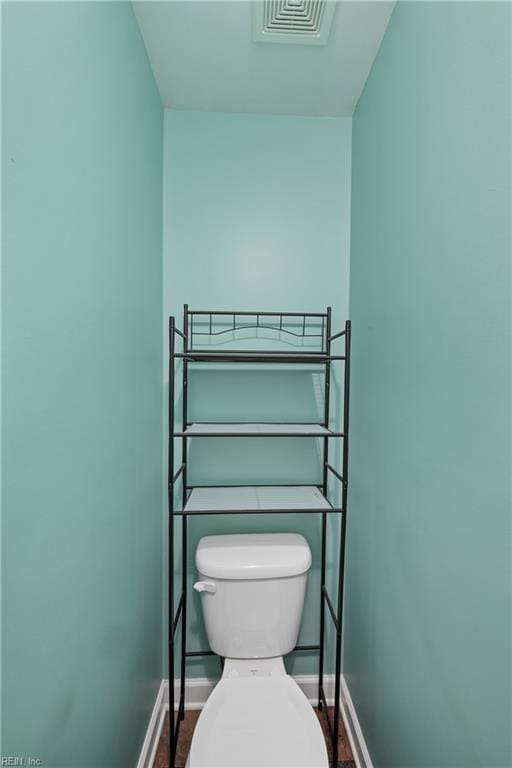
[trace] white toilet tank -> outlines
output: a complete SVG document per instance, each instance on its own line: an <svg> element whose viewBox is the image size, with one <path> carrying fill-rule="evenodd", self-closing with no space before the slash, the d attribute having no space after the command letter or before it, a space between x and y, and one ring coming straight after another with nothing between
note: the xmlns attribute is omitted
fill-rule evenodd
<svg viewBox="0 0 512 768"><path fill-rule="evenodd" d="M220 656L236 659L265 658L284 655L292 650L297 642L302 613L308 572L311 566L311 552L306 539L298 534L236 534L204 537L200 540L196 552L196 565L200 579L193 587L200 592L205 625L211 649Z"/></svg>

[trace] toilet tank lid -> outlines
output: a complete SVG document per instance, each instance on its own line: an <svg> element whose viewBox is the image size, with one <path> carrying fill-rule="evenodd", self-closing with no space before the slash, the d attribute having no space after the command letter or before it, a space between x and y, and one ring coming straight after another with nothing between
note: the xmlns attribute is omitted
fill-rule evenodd
<svg viewBox="0 0 512 768"><path fill-rule="evenodd" d="M196 567L201 574L214 578L232 580L280 578L302 574L309 570L311 563L311 553L308 543L302 535L289 533L276 533L274 534L239 534L208 536L200 539L196 552Z"/></svg>

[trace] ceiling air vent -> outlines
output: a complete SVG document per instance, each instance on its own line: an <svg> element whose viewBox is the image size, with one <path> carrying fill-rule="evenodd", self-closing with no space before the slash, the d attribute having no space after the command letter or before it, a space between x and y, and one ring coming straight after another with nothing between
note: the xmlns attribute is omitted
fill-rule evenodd
<svg viewBox="0 0 512 768"><path fill-rule="evenodd" d="M254 0L253 5L253 38L255 42L285 43L323 45L327 43L336 4L336 0Z"/></svg>

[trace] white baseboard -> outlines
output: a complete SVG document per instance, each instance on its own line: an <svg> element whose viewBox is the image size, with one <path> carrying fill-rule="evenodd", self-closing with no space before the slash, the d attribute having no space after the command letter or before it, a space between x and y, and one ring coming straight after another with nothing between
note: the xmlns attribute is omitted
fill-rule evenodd
<svg viewBox="0 0 512 768"><path fill-rule="evenodd" d="M217 682L217 679L199 678L187 678L186 683L185 710L192 710L202 709ZM294 679L310 702L310 703L315 704L317 700L318 680L317 676L313 675L305 675L301 676L294 676ZM334 699L334 678L331 674L324 676L324 689L328 705L332 706ZM169 705L168 685L167 681L164 681L164 698L166 709ZM180 684L179 680L175 680L174 692L175 702L179 700L179 692Z"/></svg>
<svg viewBox="0 0 512 768"><path fill-rule="evenodd" d="M356 768L373 768L371 760L350 694L346 681L342 675L341 680L341 695L340 708L347 732ZM162 680L157 696L138 763L136 768L152 768L155 757L165 715L169 707L169 693L167 680ZM187 678L186 683L186 702L185 709L190 710L201 709L218 681L206 678ZM316 675L293 676L295 680L310 702L315 705L317 701L318 679ZM334 675L324 675L324 689L328 706L332 706L334 701ZM174 686L175 702L179 700L179 680L175 680Z"/></svg>
<svg viewBox="0 0 512 768"><path fill-rule="evenodd" d="M217 679L201 678L187 678L185 684L185 710L193 710L202 709L217 682ZM175 679L174 690L175 709L177 706L179 700L180 688L180 681ZM165 680L165 703L168 710L169 707L169 693L168 682Z"/></svg>
<svg viewBox="0 0 512 768"><path fill-rule="evenodd" d="M165 716L168 706L166 698L168 702L168 680L162 680L159 687L143 744L137 765L137 768L152 768L154 763Z"/></svg>
<svg viewBox="0 0 512 768"><path fill-rule="evenodd" d="M373 768L369 751L367 747L354 704L351 697L350 692L345 679L342 674L341 683L340 708L347 733L356 768Z"/></svg>

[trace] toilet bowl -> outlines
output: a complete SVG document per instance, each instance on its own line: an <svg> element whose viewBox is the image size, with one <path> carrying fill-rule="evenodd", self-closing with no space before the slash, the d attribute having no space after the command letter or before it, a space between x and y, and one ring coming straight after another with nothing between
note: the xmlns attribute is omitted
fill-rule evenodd
<svg viewBox="0 0 512 768"><path fill-rule="evenodd" d="M311 565L311 554L306 540L298 534L242 534L205 537L199 543L196 553L196 564L200 579L194 586L200 593L205 626L212 650L225 659L222 677L207 700L196 725L186 768L328 768L328 758L321 726L311 705L294 680L286 673L283 658L296 645L302 612L308 571Z"/></svg>

